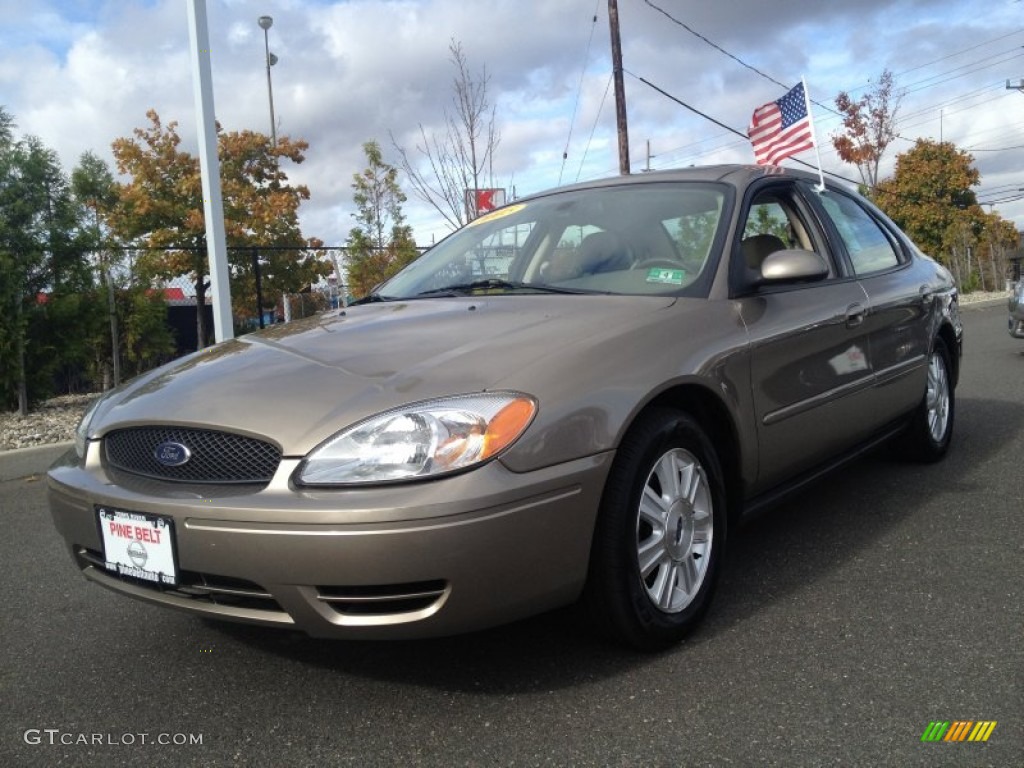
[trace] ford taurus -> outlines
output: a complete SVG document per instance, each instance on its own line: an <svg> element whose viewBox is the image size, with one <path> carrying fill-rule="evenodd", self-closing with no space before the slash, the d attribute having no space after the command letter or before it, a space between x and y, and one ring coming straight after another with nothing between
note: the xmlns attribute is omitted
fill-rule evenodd
<svg viewBox="0 0 1024 768"><path fill-rule="evenodd" d="M598 627L638 649L665 647L691 630L708 610L730 536L741 518L884 440L910 459L938 461L951 443L962 339L957 293L952 278L863 197L796 171L721 165L616 178L538 194L478 217L352 306L221 343L144 375L100 399L80 423L75 449L49 471L49 498L56 526L84 577L121 594L199 615L302 630L314 636L369 639L437 636L490 626L582 600Z"/></svg>

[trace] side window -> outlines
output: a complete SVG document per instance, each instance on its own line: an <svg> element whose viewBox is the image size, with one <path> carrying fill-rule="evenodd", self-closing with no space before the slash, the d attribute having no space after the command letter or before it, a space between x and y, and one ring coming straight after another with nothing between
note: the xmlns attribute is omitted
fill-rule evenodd
<svg viewBox="0 0 1024 768"><path fill-rule="evenodd" d="M798 249L816 251L829 263L830 275L834 277L836 273L827 253L822 253L816 247L810 230L790 187L772 187L757 194L751 202L744 221L740 243L741 254L746 267L754 273L759 272L764 261L770 254L783 249Z"/></svg>
<svg viewBox="0 0 1024 768"><path fill-rule="evenodd" d="M901 260L895 245L890 236L861 205L848 196L831 193L821 195L820 199L827 214L835 225L847 249L855 274L860 275L882 271L898 266Z"/></svg>
<svg viewBox="0 0 1024 768"><path fill-rule="evenodd" d="M766 200L762 202L757 201L751 206L743 234L744 239L758 235L773 235L783 241L787 247L799 247L794 241L788 217L783 207L777 202L772 200Z"/></svg>

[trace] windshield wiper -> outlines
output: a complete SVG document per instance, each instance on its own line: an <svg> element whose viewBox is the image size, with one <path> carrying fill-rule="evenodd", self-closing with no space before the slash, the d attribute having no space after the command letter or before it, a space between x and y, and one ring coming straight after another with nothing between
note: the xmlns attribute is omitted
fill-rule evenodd
<svg viewBox="0 0 1024 768"><path fill-rule="evenodd" d="M394 297L386 296L375 292L369 294L366 296L357 300L350 302L349 306L352 306L370 303L390 301L394 300Z"/></svg>
<svg viewBox="0 0 1024 768"><path fill-rule="evenodd" d="M421 297L436 295L456 296L475 290L519 290L546 293L571 294L589 293L591 291L584 291L559 287L543 284L512 281L496 278L487 278L469 282L450 285L418 293L416 296Z"/></svg>

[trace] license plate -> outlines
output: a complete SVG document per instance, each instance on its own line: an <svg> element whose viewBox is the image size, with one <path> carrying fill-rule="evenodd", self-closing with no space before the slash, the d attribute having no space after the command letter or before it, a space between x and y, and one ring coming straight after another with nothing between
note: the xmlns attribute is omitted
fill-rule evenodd
<svg viewBox="0 0 1024 768"><path fill-rule="evenodd" d="M174 553L173 520L168 517L97 506L96 510L104 548L105 567L109 571L163 585L175 586L177 581Z"/></svg>

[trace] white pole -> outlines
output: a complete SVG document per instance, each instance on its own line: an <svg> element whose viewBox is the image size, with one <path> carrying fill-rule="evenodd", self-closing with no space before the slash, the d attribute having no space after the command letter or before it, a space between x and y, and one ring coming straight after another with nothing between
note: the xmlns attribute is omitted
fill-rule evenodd
<svg viewBox="0 0 1024 768"><path fill-rule="evenodd" d="M814 121L809 94L805 79L803 76L801 80L803 87L805 98L805 104L812 135L812 140L815 148L817 163L819 174L819 184L818 188L819 192L824 192L825 186L819 148L814 125Z"/></svg>
<svg viewBox="0 0 1024 768"><path fill-rule="evenodd" d="M227 260L225 228L224 224L210 58L210 50L205 0L187 0L195 105L196 109L205 222L213 307L215 338L218 342L233 338L233 330Z"/></svg>

